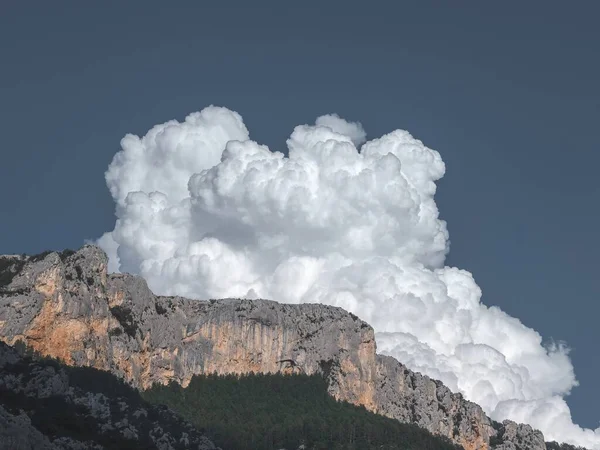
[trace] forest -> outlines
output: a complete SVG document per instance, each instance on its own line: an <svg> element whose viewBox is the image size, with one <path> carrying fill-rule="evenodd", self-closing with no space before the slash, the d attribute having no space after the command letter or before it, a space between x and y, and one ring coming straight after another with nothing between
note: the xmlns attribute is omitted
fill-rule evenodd
<svg viewBox="0 0 600 450"><path fill-rule="evenodd" d="M230 375L226 376L208 375L194 376L186 389L174 383L167 386L156 385L141 394L148 401L167 405L206 433L218 445L227 450L246 450L299 449L331 449L368 450L373 449L400 450L452 450L460 448L446 439L438 437L415 425L401 423L395 420L371 413L361 407L337 401L328 394L326 381L319 375L250 374L243 376Z"/></svg>

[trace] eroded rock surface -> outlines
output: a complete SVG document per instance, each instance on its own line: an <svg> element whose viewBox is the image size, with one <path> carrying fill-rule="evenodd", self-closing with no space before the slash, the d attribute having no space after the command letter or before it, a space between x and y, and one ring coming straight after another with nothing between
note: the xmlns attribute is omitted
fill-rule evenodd
<svg viewBox="0 0 600 450"><path fill-rule="evenodd" d="M142 278L126 274L106 274L107 256L96 246L85 246L77 252L51 253L32 258L0 257L0 338L10 344L22 341L40 353L61 359L68 364L109 370L141 389L173 380L186 386L194 374L209 373L289 372L322 373L328 378L330 394L338 399L365 406L369 410L406 422L416 423L434 433L448 437L468 450L491 449L490 439L503 449L512 443L519 449L537 450L537 438L530 442L522 440L509 423L504 425L502 439L496 439L498 432L479 406L452 392L440 382L411 371L391 357L377 355L373 329L355 316L339 308L323 305L288 305L265 300L243 300L231 299L202 301L156 296L150 291Z"/></svg>
<svg viewBox="0 0 600 450"><path fill-rule="evenodd" d="M138 392L107 372L62 366L54 360L37 360L22 355L4 343L0 342L0 449L12 450L31 449L66 450L116 448L169 450L184 449L207 450L216 449L212 442L192 426L165 407L151 405L142 400Z"/></svg>
<svg viewBox="0 0 600 450"><path fill-rule="evenodd" d="M534 429L530 426L525 424L518 424L514 422L506 420L501 424L495 424L498 432L494 437L495 445L495 450L546 450L546 445L543 434L539 431Z"/></svg>

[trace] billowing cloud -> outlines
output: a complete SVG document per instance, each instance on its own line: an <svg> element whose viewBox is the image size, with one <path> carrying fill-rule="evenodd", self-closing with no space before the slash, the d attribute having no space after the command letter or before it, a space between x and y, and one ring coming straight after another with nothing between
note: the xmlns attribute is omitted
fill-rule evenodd
<svg viewBox="0 0 600 450"><path fill-rule="evenodd" d="M349 122L341 118L336 114L331 114L318 117L315 124L320 127L328 127L333 131L348 137L352 140L356 148L359 148L361 144L366 141L366 133L361 124L357 122L355 123Z"/></svg>
<svg viewBox="0 0 600 450"><path fill-rule="evenodd" d="M541 335L499 309L481 304L481 292L470 273L443 264L448 250L448 232L435 203L436 182L446 171L441 156L405 131L398 130L368 142L362 126L331 115L319 117L314 124L297 126L287 141L289 155L285 156L251 140L240 116L224 108L210 107L187 117L183 123L173 121L153 127L143 138L129 135L121 141L122 149L114 158L105 176L116 205L116 228L98 241L110 255L112 269L142 274L154 292L196 298L261 297L289 303L315 302L341 306L375 326L379 351L394 356L414 370L428 374L481 405L495 419L511 418L540 428L548 438L600 449L600 431L584 430L573 424L564 396L577 384L567 350L563 345L543 346Z"/></svg>

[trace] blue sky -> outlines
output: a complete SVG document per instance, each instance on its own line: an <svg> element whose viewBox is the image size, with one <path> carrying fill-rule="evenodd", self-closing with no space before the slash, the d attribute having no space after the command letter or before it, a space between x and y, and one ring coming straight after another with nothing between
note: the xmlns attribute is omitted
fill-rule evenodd
<svg viewBox="0 0 600 450"><path fill-rule="evenodd" d="M596 354L600 290L597 281L599 244L598 127L600 116L600 32L596 23L600 7L597 2L548 2L484 5L474 2L459 7L418 1L402 6L370 6L360 3L251 4L182 2L168 8L164 2L107 2L92 4L65 2L5 2L0 13L0 115L2 146L0 173L0 253L29 252L80 246L85 239L96 238L114 226L114 206L102 177L126 132L142 134L151 126L216 103L241 113L254 139L276 150L285 150L285 140L296 124L312 122L319 115L332 112L361 123L373 138L397 128L406 129L442 155L448 170L438 189L437 202L451 234L451 250L447 263L473 272L488 305L497 305L541 333L545 339L564 340L573 348L572 358L580 384L568 399L576 423L596 428L600 393L596 379L600 366Z"/></svg>

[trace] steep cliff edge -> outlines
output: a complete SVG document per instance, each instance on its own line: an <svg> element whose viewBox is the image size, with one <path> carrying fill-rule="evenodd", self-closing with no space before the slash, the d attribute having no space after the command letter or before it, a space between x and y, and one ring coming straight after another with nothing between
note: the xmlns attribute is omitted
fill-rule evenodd
<svg viewBox="0 0 600 450"><path fill-rule="evenodd" d="M377 355L373 329L355 316L339 308L322 305L287 305L265 300L250 301L233 299L198 301L175 297L162 297L153 295L142 278L125 274L106 274L107 256L96 246L85 246L77 252L48 253L33 257L15 256L0 256L0 339L10 344L21 341L42 354L58 358L70 365L87 366L108 370L122 377L136 387L144 388L173 380L185 386L194 374L299 371L309 374L322 373L327 377L330 394L338 399L365 406L368 410L406 422L416 423L434 433L448 437L468 450L490 448L532 450L545 449L543 436L530 428L506 422L501 426L492 423L479 406L452 392L441 383L409 370L393 358Z"/></svg>

